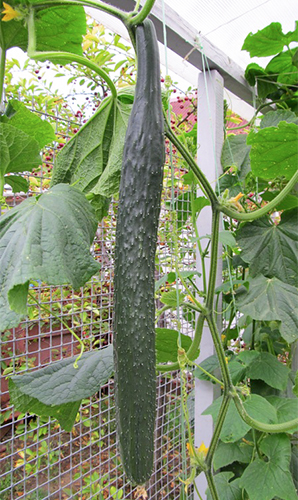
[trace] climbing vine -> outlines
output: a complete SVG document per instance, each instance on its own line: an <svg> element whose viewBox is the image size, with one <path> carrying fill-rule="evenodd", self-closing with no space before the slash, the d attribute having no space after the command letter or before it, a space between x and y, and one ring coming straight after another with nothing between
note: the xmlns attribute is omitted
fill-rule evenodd
<svg viewBox="0 0 298 500"><path fill-rule="evenodd" d="M255 115L249 124L249 132L239 135L227 134L222 153L224 175L218 180L219 190L215 192L194 159L186 132L183 141L173 131L165 110L164 117L165 135L179 153L192 176L191 221L195 222L197 213L207 205L211 206L213 217L208 255L199 251L202 261L208 257L211 264L204 290L194 291L191 274L184 277L176 265L175 280L188 292L176 294L174 304L161 295L165 306L194 309L197 313L194 339L188 348L183 348L178 330L174 343L180 338L177 360L159 363L156 370L164 372L181 369L183 385L186 370L195 367L194 375L220 385L222 393L206 411L214 420L214 432L208 448L196 448L188 425L188 448L192 471L184 485L186 490L198 474L205 473L209 499L292 500L296 498L297 477L293 471L297 470L297 452L293 435L298 428L297 407L297 376L292 367L297 340L297 317L294 313L297 302L297 153L298 123L297 58L298 24L294 31L284 34L279 23L273 24L246 38L243 48L253 56L274 56L264 69L252 62L244 73L250 85L257 85L258 103ZM137 1L135 10L128 13L98 0L56 2L39 0L25 4L3 2L0 36L1 55L0 70L0 144L1 150L0 195L6 183L24 188L22 173L31 171L39 165L41 148L55 140L52 127L15 100L3 101L6 52L11 46L19 46L34 61L81 65L91 71L108 90L96 112L57 155L49 191L26 200L2 215L0 221L0 331L16 327L27 312L27 300L30 280L40 280L54 285L69 284L75 288L82 286L100 268L89 252L99 219L106 213L110 198L118 192L126 131L134 98L134 86L117 88L107 72L95 61L84 57L81 44L87 26L83 5L98 8L120 19L126 26L135 47L135 29L150 13L155 0L147 0L142 8ZM82 398L92 395L113 372L112 347L81 354L79 359L67 359L31 373L10 378L10 397L18 409L56 417L64 429L71 429ZM204 323L209 325L215 351L214 356L196 365ZM215 288L219 238L224 238L225 279L221 287ZM61 404L58 380L78 380ZM223 329L219 332L215 315L216 299L221 295L223 303ZM186 423L189 418L184 390L181 396ZM200 202L194 195L198 185L204 194ZM220 231L220 216L224 218L224 237ZM46 391L47 384L55 387L55 391Z"/></svg>

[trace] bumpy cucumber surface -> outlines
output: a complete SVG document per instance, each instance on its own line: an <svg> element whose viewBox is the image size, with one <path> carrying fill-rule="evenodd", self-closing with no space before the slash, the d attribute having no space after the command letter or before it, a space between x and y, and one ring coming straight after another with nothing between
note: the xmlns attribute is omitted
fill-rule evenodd
<svg viewBox="0 0 298 500"><path fill-rule="evenodd" d="M164 159L164 145L163 122L160 81L160 69L158 48L155 29L151 21L147 20L136 28L136 40L138 63L138 71L135 97L126 135L123 157L117 220L115 258L114 345L116 415L119 445L122 462L127 476L133 483L141 484L150 478L153 467L155 411L156 401L154 277L157 236L162 186Z"/></svg>

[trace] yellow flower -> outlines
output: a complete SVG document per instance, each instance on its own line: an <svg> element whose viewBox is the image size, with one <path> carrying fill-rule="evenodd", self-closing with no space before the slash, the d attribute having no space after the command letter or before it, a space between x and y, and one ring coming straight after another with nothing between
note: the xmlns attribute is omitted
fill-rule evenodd
<svg viewBox="0 0 298 500"><path fill-rule="evenodd" d="M187 295L187 298L193 303L195 303L194 299L190 296L192 295Z"/></svg>
<svg viewBox="0 0 298 500"><path fill-rule="evenodd" d="M8 4L4 2L3 3L4 9L2 12L3 15L4 13L4 18L3 16L2 21L6 21L4 22L10 21L14 19L19 19L23 17L23 14L16 10Z"/></svg>
<svg viewBox="0 0 298 500"><path fill-rule="evenodd" d="M239 201L244 195L240 192L237 196L233 197L228 200L228 203L235 206L239 211L243 211L243 208L239 202Z"/></svg>
<svg viewBox="0 0 298 500"><path fill-rule="evenodd" d="M208 447L205 446L204 442L202 442L202 443L198 449L199 454L200 453L206 457L208 451Z"/></svg>

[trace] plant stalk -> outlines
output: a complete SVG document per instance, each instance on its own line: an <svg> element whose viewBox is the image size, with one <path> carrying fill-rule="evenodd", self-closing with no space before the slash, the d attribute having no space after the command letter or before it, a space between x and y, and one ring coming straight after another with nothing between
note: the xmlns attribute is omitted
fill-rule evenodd
<svg viewBox="0 0 298 500"><path fill-rule="evenodd" d="M131 28L140 24L148 17L154 5L155 1L156 0L146 0L145 4L144 5L139 12L135 14L134 12L130 13L128 19L126 20L126 24Z"/></svg>
<svg viewBox="0 0 298 500"><path fill-rule="evenodd" d="M6 51L1 48L0 49L0 116L4 111L4 105L3 101L4 93L4 86L5 72L6 52ZM0 192L1 194L1 190Z"/></svg>
<svg viewBox="0 0 298 500"><path fill-rule="evenodd" d="M199 183L202 190L212 205L213 209L217 209L220 205L218 199L211 186L209 182L205 176L187 150L180 141L176 137L173 133L169 125L169 124L166 116L164 112L165 124L165 134L167 137L177 149L185 160L193 172Z"/></svg>
<svg viewBox="0 0 298 500"><path fill-rule="evenodd" d="M56 59L59 62L75 62L85 66L92 70L102 78L110 88L113 97L116 98L117 94L116 88L113 82L110 78L107 73L94 63L86 58L72 53L55 51L50 51L42 52L36 51L36 38L34 14L34 10L31 8L29 12L28 19L28 46L27 53L29 57L35 60L43 61L48 59L52 61Z"/></svg>
<svg viewBox="0 0 298 500"><path fill-rule="evenodd" d="M218 208L220 211L232 218L241 221L252 221L257 219L265 215L270 211L274 209L290 192L298 181L298 170L292 177L285 187L283 189L276 197L263 207L252 212L246 213L239 212L225 205L220 204Z"/></svg>
<svg viewBox="0 0 298 500"><path fill-rule="evenodd" d="M251 417L246 411L243 405L243 403L240 397L237 393L235 389L232 389L230 393L232 397L239 414L244 422L248 424L251 427L262 432L269 433L276 433L291 432L297 430L298 426L298 418L285 422L278 424L267 424L259 421Z"/></svg>

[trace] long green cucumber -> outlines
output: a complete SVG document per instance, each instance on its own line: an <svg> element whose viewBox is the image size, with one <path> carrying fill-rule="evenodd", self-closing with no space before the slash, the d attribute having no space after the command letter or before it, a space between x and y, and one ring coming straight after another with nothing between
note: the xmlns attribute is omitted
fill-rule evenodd
<svg viewBox="0 0 298 500"><path fill-rule="evenodd" d="M116 415L119 445L122 462L127 476L133 483L142 484L151 477L153 466L156 393L155 346L155 326L154 281L155 257L163 175L164 155L164 140L160 77L159 55L155 29L151 21L146 20L135 29L138 64L138 74L134 102L126 134L121 177L116 232L114 295L114 348Z"/></svg>

